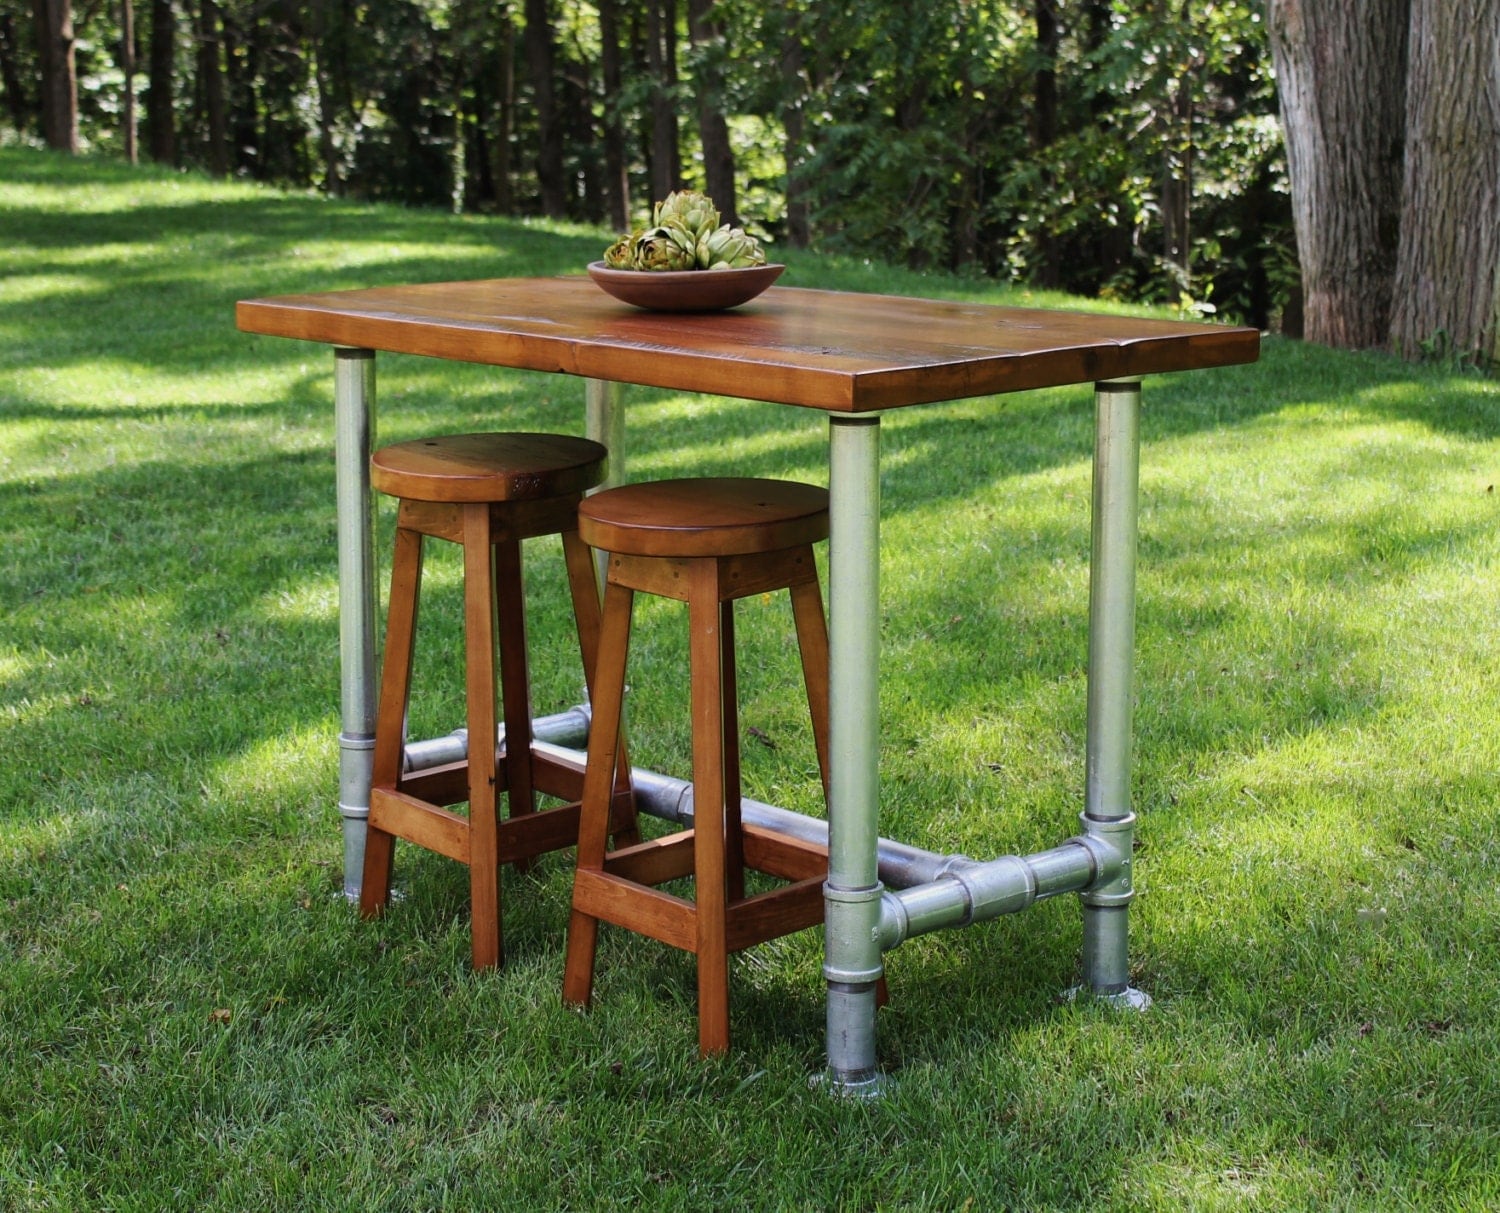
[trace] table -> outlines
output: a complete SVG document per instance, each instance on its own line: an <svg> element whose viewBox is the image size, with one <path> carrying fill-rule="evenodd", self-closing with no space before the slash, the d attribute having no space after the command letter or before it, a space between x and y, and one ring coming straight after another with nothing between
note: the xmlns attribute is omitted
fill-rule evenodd
<svg viewBox="0 0 1500 1213"><path fill-rule="evenodd" d="M1077 890L1084 910L1084 988L1133 1005L1142 1001L1129 987L1126 942L1134 816L1130 796L1140 376L1252 362L1258 357L1259 333L1247 328L780 287L733 311L710 314L649 314L618 303L581 276L422 284L240 301L236 321L243 331L333 345L342 659L340 805L345 821L346 885L359 882L374 722L375 608L372 508L367 469L375 422L376 350L566 374L587 379L587 433L611 447L613 476L619 477L627 446L619 385L627 383L763 400L825 411L829 415L831 736L824 978L827 982L827 1082L839 1093L863 1095L879 1090L874 997L884 951L914 933L1022 908L1042 896ZM878 878L878 756L879 428L884 410L1086 381L1095 383L1096 427L1091 534L1086 774L1081 836L1041 855L953 867L932 881L892 894Z"/></svg>

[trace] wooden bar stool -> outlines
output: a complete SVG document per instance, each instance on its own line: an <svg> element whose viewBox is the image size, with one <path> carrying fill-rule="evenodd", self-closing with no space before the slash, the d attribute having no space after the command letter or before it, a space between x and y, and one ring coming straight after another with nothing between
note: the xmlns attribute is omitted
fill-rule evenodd
<svg viewBox="0 0 1500 1213"><path fill-rule="evenodd" d="M399 837L470 866L473 967L491 967L501 961L499 864L517 862L576 843L583 769L533 750L520 541L557 533L564 551L586 683L591 688L599 634L599 598L592 554L577 534L577 508L585 490L603 481L607 450L596 442L553 434L481 433L423 439L386 446L371 457L371 482L376 489L399 499L360 907L364 917L378 915L390 896L394 840ZM403 759L424 541L429 535L463 546L467 759L406 774ZM603 796L607 828L624 841L638 838L623 745L619 772ZM497 652L505 734L503 753L497 742ZM535 796L539 792L570 803L537 813ZM506 794L508 817L498 819L498 796ZM467 817L448 808L467 800Z"/></svg>
<svg viewBox="0 0 1500 1213"><path fill-rule="evenodd" d="M828 536L828 492L800 483L752 479L689 479L626 485L590 496L580 505L579 534L609 556L564 981L564 1000L586 1005L591 995L599 921L609 922L696 954L700 1054L722 1053L729 1046L728 953L822 922L827 848L742 823L733 630L733 599L783 589L790 591L817 753L826 793L828 730L828 643L812 545ZM694 828L605 854L618 753L630 620L636 590L685 601L689 609ZM767 892L745 896L747 868L789 881ZM689 874L694 877L694 901L676 897L654 887Z"/></svg>

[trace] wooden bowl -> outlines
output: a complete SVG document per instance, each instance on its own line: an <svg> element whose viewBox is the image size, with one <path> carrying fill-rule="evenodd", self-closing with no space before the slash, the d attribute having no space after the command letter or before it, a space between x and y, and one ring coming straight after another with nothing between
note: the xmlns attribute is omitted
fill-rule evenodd
<svg viewBox="0 0 1500 1213"><path fill-rule="evenodd" d="M676 312L699 312L725 310L742 304L757 296L773 283L785 269L783 263L732 269L673 271L646 271L614 269L597 260L588 265L588 273L595 283L612 296L624 302L646 310Z"/></svg>

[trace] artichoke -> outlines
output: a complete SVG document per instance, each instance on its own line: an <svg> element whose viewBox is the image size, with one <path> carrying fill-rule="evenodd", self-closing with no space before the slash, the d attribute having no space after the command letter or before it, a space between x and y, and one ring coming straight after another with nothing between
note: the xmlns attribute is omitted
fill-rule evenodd
<svg viewBox="0 0 1500 1213"><path fill-rule="evenodd" d="M657 271L673 271L690 270L696 268L695 252L692 247L686 247L682 242L683 236L669 227L659 226L647 230L633 238L633 268L638 270Z"/></svg>
<svg viewBox="0 0 1500 1213"><path fill-rule="evenodd" d="M696 253L697 263L701 268L712 269L742 268L766 264L765 256L756 239L739 228L730 227L726 224L713 231L698 247Z"/></svg>
<svg viewBox="0 0 1500 1213"><path fill-rule="evenodd" d="M673 191L653 208L653 222L655 226L677 228L689 235L694 246L720 225L719 214L711 199L698 191Z"/></svg>
<svg viewBox="0 0 1500 1213"><path fill-rule="evenodd" d="M719 223L720 216L711 199L695 190L674 191L653 207L651 227L621 237L604 252L604 264L613 269L657 271L740 268L762 265L767 261L756 239L739 228Z"/></svg>
<svg viewBox="0 0 1500 1213"><path fill-rule="evenodd" d="M634 269L634 239L640 233L633 233L632 235L622 236L604 252L603 258L605 265L614 269Z"/></svg>

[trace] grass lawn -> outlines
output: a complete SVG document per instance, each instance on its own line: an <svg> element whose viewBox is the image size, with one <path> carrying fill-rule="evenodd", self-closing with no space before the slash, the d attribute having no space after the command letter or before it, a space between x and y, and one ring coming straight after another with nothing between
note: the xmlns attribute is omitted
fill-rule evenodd
<svg viewBox="0 0 1500 1213"><path fill-rule="evenodd" d="M375 208L8 148L0 168L0 1209L1258 1209L1468 1210L1500 1207L1500 610L1500 382L1270 339L1257 366L1147 379L1143 422L1135 793L1140 820L1131 956L1154 1009L1140 1016L1059 998L1076 978L1081 931L1075 898L907 943L887 957L893 1002L880 1016L879 1053L895 1082L880 1102L842 1102L808 1086L823 1057L821 939L812 931L744 953L733 966L734 1051L699 1063L689 957L606 930L593 1010L567 1011L559 996L570 875L564 855L504 877L506 968L470 972L464 869L404 846L396 859L405 897L381 923L362 924L341 897L331 359L324 348L237 333L234 300L269 293L580 269L609 239L596 230ZM882 834L979 858L1046 849L1073 833L1082 795L1092 396L1087 386L903 410L883 426ZM738 471L826 481L823 416L746 401L631 390L632 477ZM582 429L581 384L568 378L381 356L380 439L489 427ZM775 743L746 745L746 794L809 812L819 798L779 601L744 611L743 723ZM631 713L635 760L678 775L688 769L681 613L654 601L639 610ZM457 561L434 555L412 731L431 737L461 722ZM538 711L578 701L559 564L540 548L532 565ZM1039 298L979 283L791 254L785 283L1030 303Z"/></svg>

